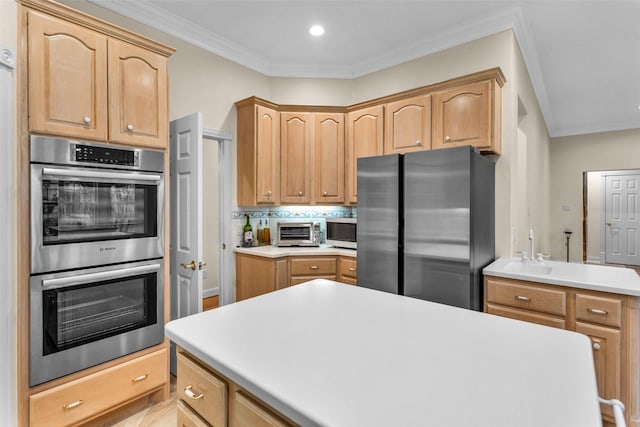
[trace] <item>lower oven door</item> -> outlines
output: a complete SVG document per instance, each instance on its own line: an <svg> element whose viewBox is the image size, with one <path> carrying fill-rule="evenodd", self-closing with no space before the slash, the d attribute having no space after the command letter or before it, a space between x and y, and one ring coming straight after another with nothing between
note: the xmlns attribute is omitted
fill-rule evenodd
<svg viewBox="0 0 640 427"><path fill-rule="evenodd" d="M137 351L164 342L164 259L151 260L62 273L32 276L30 283L30 385L33 386Z"/></svg>

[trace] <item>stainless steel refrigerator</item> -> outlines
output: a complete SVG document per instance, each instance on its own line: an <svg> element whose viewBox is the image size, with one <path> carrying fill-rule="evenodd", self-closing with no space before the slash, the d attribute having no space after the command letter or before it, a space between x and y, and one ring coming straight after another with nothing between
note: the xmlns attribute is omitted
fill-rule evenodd
<svg viewBox="0 0 640 427"><path fill-rule="evenodd" d="M370 288L474 310L482 310L482 268L494 260L495 222L494 163L470 147L457 147L446 149L364 158L358 159L357 253L358 285Z"/></svg>

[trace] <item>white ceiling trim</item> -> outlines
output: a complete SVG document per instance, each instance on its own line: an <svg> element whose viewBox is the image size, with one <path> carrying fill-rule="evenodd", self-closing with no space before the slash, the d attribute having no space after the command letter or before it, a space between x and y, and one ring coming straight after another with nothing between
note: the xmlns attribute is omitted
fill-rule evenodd
<svg viewBox="0 0 640 427"><path fill-rule="evenodd" d="M504 9L500 15L493 14L478 19L466 25L457 27L434 38L419 39L412 43L408 43L404 48L371 58L348 67L312 66L304 66L297 64L281 64L272 63L265 57L257 52L251 51L227 39L217 36L210 31L183 18L155 6L146 0L129 1L123 0L87 0L90 2L171 35L186 42L270 77L323 78L353 79L409 61L416 59L507 30L513 30L517 40L545 121L551 136L558 136L575 130L559 130L555 128L552 111L540 68L537 51L520 5ZM578 129L578 133L587 133L589 130L582 131Z"/></svg>

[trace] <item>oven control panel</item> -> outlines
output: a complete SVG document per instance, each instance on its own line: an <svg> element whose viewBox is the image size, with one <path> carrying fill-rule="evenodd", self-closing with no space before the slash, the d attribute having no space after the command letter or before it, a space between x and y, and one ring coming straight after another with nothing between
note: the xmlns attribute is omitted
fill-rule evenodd
<svg viewBox="0 0 640 427"><path fill-rule="evenodd" d="M84 163L93 163L124 166L131 166L135 167L139 166L139 152L135 150L118 149L109 147L110 148L89 145L75 144L71 144L71 160Z"/></svg>

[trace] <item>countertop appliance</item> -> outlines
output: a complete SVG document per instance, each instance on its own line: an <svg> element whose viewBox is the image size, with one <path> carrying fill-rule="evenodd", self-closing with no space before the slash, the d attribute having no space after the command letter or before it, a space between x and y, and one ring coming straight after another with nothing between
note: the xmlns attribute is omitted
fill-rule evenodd
<svg viewBox="0 0 640 427"><path fill-rule="evenodd" d="M357 249L357 218L326 218L326 244L329 245L340 248Z"/></svg>
<svg viewBox="0 0 640 427"><path fill-rule="evenodd" d="M41 136L31 136L31 270L32 274L162 257L164 252L164 154L158 151L106 145Z"/></svg>
<svg viewBox="0 0 640 427"><path fill-rule="evenodd" d="M306 246L310 247L319 246L321 241L320 230L320 222L279 222L277 228L277 246Z"/></svg>
<svg viewBox="0 0 640 427"><path fill-rule="evenodd" d="M357 241L358 285L366 287L474 310L482 310L482 268L494 260L495 209L494 182L494 163L470 147L456 147L445 149L364 158L358 159L358 218Z"/></svg>

